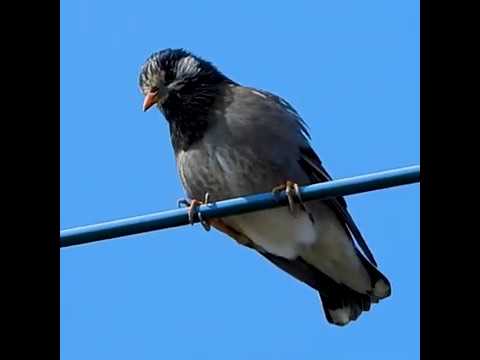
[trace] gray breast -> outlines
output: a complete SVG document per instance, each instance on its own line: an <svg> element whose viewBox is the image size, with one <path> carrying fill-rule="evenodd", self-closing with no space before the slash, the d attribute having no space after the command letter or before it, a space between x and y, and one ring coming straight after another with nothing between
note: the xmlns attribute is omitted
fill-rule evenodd
<svg viewBox="0 0 480 360"><path fill-rule="evenodd" d="M273 187L285 181L281 167L264 159L255 154L254 150L246 146L232 146L226 138L213 144L206 141L200 142L186 151L179 152L177 156L177 162L179 174L188 196L202 201L206 192L210 193L210 199L214 201L256 193L271 191Z"/></svg>
<svg viewBox="0 0 480 360"><path fill-rule="evenodd" d="M229 87L223 99L211 113L209 128L201 140L193 144L188 150L177 153L177 164L181 179L189 197L201 200L206 192L210 194L212 201L270 191L275 187L289 180L302 184L306 183L308 180L298 164L300 146L304 141L297 122L293 115L266 97L249 89L238 87Z"/></svg>

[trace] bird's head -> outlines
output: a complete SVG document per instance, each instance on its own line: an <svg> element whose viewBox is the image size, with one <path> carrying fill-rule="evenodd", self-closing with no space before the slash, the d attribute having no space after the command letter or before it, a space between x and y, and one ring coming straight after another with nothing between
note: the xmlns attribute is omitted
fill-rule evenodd
<svg viewBox="0 0 480 360"><path fill-rule="evenodd" d="M161 110L173 98L170 102L176 105L189 102L192 96L200 94L205 90L219 83L228 79L222 74L210 63L183 49L164 49L150 56L142 67L140 74L139 81L140 88L145 97L142 110L146 111L156 103Z"/></svg>

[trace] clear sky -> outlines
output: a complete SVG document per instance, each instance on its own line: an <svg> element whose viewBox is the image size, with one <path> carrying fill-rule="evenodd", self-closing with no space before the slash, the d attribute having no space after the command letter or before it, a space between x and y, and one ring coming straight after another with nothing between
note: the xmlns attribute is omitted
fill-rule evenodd
<svg viewBox="0 0 480 360"><path fill-rule="evenodd" d="M157 110L141 113L142 97L137 85L139 68L150 54L165 47L184 47L209 60L237 82L274 92L288 100L310 126L313 146L334 178L356 175L419 163L419 1L240 1L127 1L61 0L61 228L65 228L174 208L183 192L178 178L166 122ZM391 279L393 294L347 327L334 327L326 322L317 294L250 251L215 231L206 233L201 226L189 226L63 249L61 253L61 356L63 360L86 359L292 359L411 359L419 359L419 184L347 197L349 207L384 273Z"/></svg>

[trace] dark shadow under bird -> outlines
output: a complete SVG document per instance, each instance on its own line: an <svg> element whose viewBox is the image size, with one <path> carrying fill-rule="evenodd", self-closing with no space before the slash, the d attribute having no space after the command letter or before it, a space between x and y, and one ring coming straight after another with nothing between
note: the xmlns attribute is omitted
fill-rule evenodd
<svg viewBox="0 0 480 360"><path fill-rule="evenodd" d="M182 49L166 49L152 55L143 65L140 75L140 88L145 96L144 111L156 104L168 122L179 174L188 197L198 202L208 193L212 201L271 191L282 184L304 185L332 180L309 142L309 136L305 123L291 105L281 98L266 91L242 86L228 78L209 62ZM341 197L329 200L319 200L300 203L295 208L285 207L226 217L210 221L214 227L230 236L240 243L253 249L284 271L318 291L328 322L338 325L345 325L370 309L371 305L392 294L389 281L378 269L374 258L348 211L346 201Z"/></svg>

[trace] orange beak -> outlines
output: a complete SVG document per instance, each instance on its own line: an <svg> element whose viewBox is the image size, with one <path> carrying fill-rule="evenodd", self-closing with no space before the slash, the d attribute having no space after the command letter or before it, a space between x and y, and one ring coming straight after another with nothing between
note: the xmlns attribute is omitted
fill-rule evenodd
<svg viewBox="0 0 480 360"><path fill-rule="evenodd" d="M143 104L143 109L144 113L146 111L154 105L158 100L158 92L150 92L145 96Z"/></svg>

